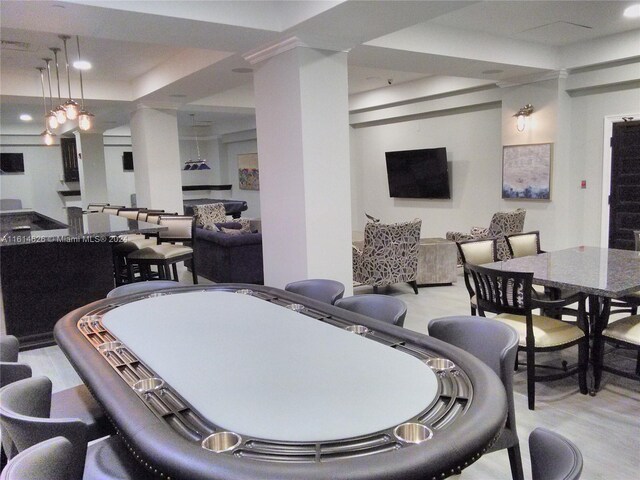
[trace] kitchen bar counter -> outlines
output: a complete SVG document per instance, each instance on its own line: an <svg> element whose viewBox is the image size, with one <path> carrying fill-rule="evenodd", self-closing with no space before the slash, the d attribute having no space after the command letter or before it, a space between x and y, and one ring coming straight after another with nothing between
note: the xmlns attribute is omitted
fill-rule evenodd
<svg viewBox="0 0 640 480"><path fill-rule="evenodd" d="M0 243L0 282L2 290L2 330L19 338L22 348L34 348L53 344L52 330L57 319L74 309L93 301L101 299L114 287L114 277L112 257L112 245L120 241L117 235L155 232L165 227L143 222L129 221L125 218L99 213L79 215L69 227L49 230L19 230L3 231Z"/></svg>

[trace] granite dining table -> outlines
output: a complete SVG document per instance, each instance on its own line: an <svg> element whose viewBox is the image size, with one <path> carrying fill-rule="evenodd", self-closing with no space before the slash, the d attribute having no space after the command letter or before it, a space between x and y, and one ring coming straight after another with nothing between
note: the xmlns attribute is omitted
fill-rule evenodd
<svg viewBox="0 0 640 480"><path fill-rule="evenodd" d="M150 223L133 221L117 216L94 212L81 214L68 225L57 223L47 230L27 226L2 230L0 238L0 277L2 308L2 321L1 330L19 338L22 349L40 347L53 344L53 328L57 320L71 310L104 297L114 286L112 246L120 241L120 235L139 233L150 234L166 228Z"/></svg>
<svg viewBox="0 0 640 480"><path fill-rule="evenodd" d="M547 287L577 290L588 296L589 304L590 329L596 338L607 325L610 313L611 300L625 296L640 289L640 252L635 251L587 246L579 246L571 248L501 261L483 265L492 269L523 272L533 272L533 283ZM600 378L594 378L594 390L598 390ZM597 353L594 348L592 355ZM593 363L598 360L592 358Z"/></svg>

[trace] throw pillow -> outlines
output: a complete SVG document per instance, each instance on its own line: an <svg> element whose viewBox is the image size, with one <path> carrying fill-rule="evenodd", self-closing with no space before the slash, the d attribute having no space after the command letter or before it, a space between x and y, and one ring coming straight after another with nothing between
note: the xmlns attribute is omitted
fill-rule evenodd
<svg viewBox="0 0 640 480"><path fill-rule="evenodd" d="M224 205L221 203L213 203L215 204L193 205L194 214L196 225L210 230L214 230L206 227L226 220Z"/></svg>
<svg viewBox="0 0 640 480"><path fill-rule="evenodd" d="M207 225L203 225L203 227L204 229L216 232L219 232L220 230L216 224L205 224Z"/></svg>
<svg viewBox="0 0 640 480"><path fill-rule="evenodd" d="M221 230L224 233L231 235L240 235L244 233L241 229L228 228L222 227Z"/></svg>

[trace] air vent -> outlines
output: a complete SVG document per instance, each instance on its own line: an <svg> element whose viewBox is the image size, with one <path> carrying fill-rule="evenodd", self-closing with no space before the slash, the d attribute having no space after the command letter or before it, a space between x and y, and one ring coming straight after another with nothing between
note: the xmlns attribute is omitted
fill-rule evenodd
<svg viewBox="0 0 640 480"><path fill-rule="evenodd" d="M1 40L1 48L4 50L27 51L29 51L31 46L28 42L24 42L5 40Z"/></svg>

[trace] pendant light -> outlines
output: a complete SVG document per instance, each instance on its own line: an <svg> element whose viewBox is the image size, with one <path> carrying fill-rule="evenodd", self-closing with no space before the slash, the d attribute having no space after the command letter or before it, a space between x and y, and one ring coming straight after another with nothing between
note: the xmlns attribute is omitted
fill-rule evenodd
<svg viewBox="0 0 640 480"><path fill-rule="evenodd" d="M59 126L65 123L67 118L65 109L62 104L61 94L60 89L59 66L58 59L58 53L61 49L56 47L51 47L50 49L54 55L54 59L56 70L56 79L57 85L58 99L59 105L52 111L55 113Z"/></svg>
<svg viewBox="0 0 640 480"><path fill-rule="evenodd" d="M50 106L51 108L48 113L45 114L45 120L47 127L51 130L55 130L59 124L56 115L53 110L53 103L51 85L51 81L50 64L51 58L43 58L46 64L49 92Z"/></svg>
<svg viewBox="0 0 640 480"><path fill-rule="evenodd" d="M94 115L86 110L84 106L84 99L83 84L82 69L79 69L80 86L81 96L81 103L80 110L78 116L78 124L80 129L84 131L89 130L92 126L92 122ZM76 35L78 55L78 61L81 61L80 47L79 40L79 36Z"/></svg>
<svg viewBox="0 0 640 480"><path fill-rule="evenodd" d="M53 145L54 141L55 134L50 131L47 124L45 119L45 130L40 134L43 138L45 145ZM40 72L43 101L45 116L46 118L47 113L47 109L45 89L44 82L44 73L45 67L37 67L37 70Z"/></svg>
<svg viewBox="0 0 640 480"><path fill-rule="evenodd" d="M68 57L67 44L67 40L71 38L70 36L66 35L59 35L59 38L63 40L63 45L64 47L68 86L68 93L69 97L67 101L63 104L64 110L65 108L67 118L71 120L75 120L78 116L79 112L79 107L77 103L71 98L70 77L69 62Z"/></svg>
<svg viewBox="0 0 640 480"><path fill-rule="evenodd" d="M197 151L197 159L195 165L191 168L194 170L209 170L210 168L206 163L206 159L201 159L199 146L199 142L198 138L197 129L195 125L195 114L191 114L192 118L195 135Z"/></svg>

